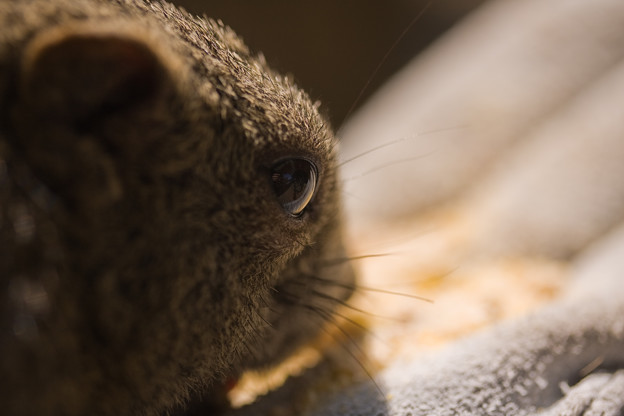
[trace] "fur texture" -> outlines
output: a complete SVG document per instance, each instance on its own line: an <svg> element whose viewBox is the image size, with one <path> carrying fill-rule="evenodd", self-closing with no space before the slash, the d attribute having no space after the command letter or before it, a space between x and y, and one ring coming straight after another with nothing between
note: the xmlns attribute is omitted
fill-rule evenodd
<svg viewBox="0 0 624 416"><path fill-rule="evenodd" d="M219 22L195 18L164 2L133 0L1 0L0 7L0 377L5 388L0 389L1 413L15 415L158 414L180 410L190 397L200 397L205 410L222 396L222 385L246 369L270 366L316 335L340 300L349 297L353 274L344 262L329 261L346 256L341 242L339 194L333 133L307 96L289 80L271 71L261 56L252 55L231 30ZM285 213L270 184L271 166L278 160L294 157L313 161L319 173L316 195L301 217ZM343 286L325 283L330 277Z"/></svg>

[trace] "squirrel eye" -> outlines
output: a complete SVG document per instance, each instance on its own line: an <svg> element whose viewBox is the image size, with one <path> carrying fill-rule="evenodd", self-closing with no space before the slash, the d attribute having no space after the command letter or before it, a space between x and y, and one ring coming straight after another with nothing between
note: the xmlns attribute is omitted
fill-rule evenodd
<svg viewBox="0 0 624 416"><path fill-rule="evenodd" d="M279 162L274 165L271 170L271 179L273 188L282 207L290 214L294 216L300 216L314 195L317 183L317 167L309 161L304 159L288 159Z"/></svg>

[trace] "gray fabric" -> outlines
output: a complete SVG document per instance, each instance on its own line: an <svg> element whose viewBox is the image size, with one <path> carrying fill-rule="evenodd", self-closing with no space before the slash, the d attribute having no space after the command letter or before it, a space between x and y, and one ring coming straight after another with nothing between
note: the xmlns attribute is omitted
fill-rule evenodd
<svg viewBox="0 0 624 416"><path fill-rule="evenodd" d="M473 191L501 178L496 173L520 157L544 153L538 163L558 162L546 149L556 147L570 135L571 142L562 150L574 155L580 162L584 159L577 135L605 141L621 138L622 124L622 59L624 55L624 2L617 0L501 0L488 3L399 73L361 109L341 131L343 160L347 160L381 144L401 140L343 165L349 215L368 215L373 220L382 215L408 215ZM358 178L370 168L411 158L418 158L412 163L392 163L381 171ZM620 139L619 152L612 153L601 144L607 161L619 157L624 151ZM552 144L531 147L530 143L552 140ZM624 176L620 162L617 172ZM582 190L589 192L584 181Z"/></svg>
<svg viewBox="0 0 624 416"><path fill-rule="evenodd" d="M396 363L381 373L376 381L391 398L381 398L374 385L365 384L332 398L329 404L310 414L315 416L438 415L467 414L490 415L620 415L624 409L624 283L624 269L622 262L624 251L624 229L600 249L601 256L592 252L593 259L581 259L584 270L578 276L566 297L525 318L503 324L456 343L441 353L409 363ZM603 274L595 274L586 270L610 270ZM591 370L594 365L599 367L587 376L582 372ZM621 256L607 254L619 252ZM587 296L578 296L583 291Z"/></svg>
<svg viewBox="0 0 624 416"><path fill-rule="evenodd" d="M386 415L399 416L468 414L491 415L624 415L624 93L624 3L618 0L580 1L505 0L490 3L402 72L363 109L344 130L348 160L388 135L406 139L384 149L386 160L401 160L407 155L424 155L417 163L403 163L377 172L371 180L347 182L349 210L362 216L385 214L383 223L450 200L463 204L475 227L471 256L528 256L558 259L569 264L569 283L560 299L524 318L504 323L457 342L438 354L411 362L393 363L376 378L387 396L382 398L371 383L338 394L310 415ZM356 177L362 169L354 162L345 164L345 178ZM460 128L408 137L408 133L446 126Z"/></svg>

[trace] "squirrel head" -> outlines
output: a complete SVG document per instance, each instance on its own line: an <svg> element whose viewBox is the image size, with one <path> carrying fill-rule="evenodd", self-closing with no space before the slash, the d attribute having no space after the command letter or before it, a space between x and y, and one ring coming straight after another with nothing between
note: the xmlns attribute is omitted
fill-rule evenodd
<svg viewBox="0 0 624 416"><path fill-rule="evenodd" d="M44 408L71 415L86 411L117 413L127 408L157 413L184 400L192 390L212 389L247 369L271 366L317 335L337 305L350 295L353 275L349 265L334 260L346 257L341 235L340 188L336 170L336 142L330 127L304 92L268 68L262 57L251 54L231 30L218 22L197 19L164 3L108 5L95 1L82 6L67 2L42 11L25 5L22 16L35 16L17 27L0 56L7 77L0 81L4 113L0 126L0 203L5 216L0 226L3 243L2 263L1 372L14 389L8 402L45 414Z"/></svg>

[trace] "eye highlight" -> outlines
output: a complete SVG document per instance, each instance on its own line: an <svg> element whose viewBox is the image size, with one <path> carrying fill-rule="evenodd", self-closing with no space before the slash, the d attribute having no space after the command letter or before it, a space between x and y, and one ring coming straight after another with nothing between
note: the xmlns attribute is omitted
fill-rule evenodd
<svg viewBox="0 0 624 416"><path fill-rule="evenodd" d="M271 167L271 181L278 200L286 212L294 216L300 216L313 197L316 189L318 175L316 166L311 162L305 159L294 158L280 161Z"/></svg>

